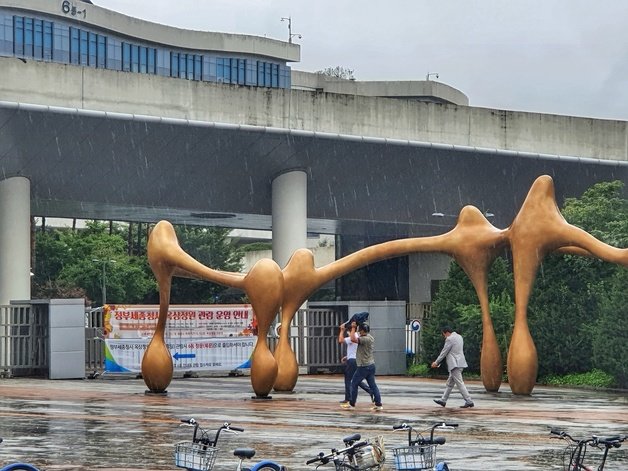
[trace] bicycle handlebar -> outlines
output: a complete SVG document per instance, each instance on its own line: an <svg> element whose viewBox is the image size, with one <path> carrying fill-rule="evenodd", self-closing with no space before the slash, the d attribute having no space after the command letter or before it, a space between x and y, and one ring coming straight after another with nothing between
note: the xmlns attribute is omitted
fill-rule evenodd
<svg viewBox="0 0 628 471"><path fill-rule="evenodd" d="M619 435L601 438L594 435L590 438L584 439L576 439L566 432L561 430L555 429L551 429L549 434L557 435L561 438L565 438L570 440L571 442L576 443L590 444L595 446L599 445L603 445L607 447L612 447L619 448L624 441L628 438L625 434L624 436Z"/></svg>
<svg viewBox="0 0 628 471"><path fill-rule="evenodd" d="M330 453L326 455L322 452L315 458L306 461L306 464L309 465L319 461L323 464L329 463L328 462L337 456L350 453L369 444L365 439L364 441L357 442L348 447L338 450L333 448Z"/></svg>
<svg viewBox="0 0 628 471"><path fill-rule="evenodd" d="M459 426L459 424L455 423L451 423L440 422L433 424L431 428L433 429L438 428L455 428ZM413 427L406 423L404 423L397 425L393 425L393 430L406 430L410 429L415 430Z"/></svg>

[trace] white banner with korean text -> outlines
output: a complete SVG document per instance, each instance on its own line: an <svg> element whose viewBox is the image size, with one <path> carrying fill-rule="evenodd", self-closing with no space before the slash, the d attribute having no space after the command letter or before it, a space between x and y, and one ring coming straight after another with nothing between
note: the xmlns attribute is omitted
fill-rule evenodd
<svg viewBox="0 0 628 471"><path fill-rule="evenodd" d="M251 306L247 304L241 305L176 305L170 306L166 328L166 342L171 353L175 370L180 372L209 370L220 371L229 371L250 367L250 359L257 339L256 334L257 323ZM107 305L105 309L105 372L140 372L143 354L156 328L159 310L159 306L129 305Z"/></svg>

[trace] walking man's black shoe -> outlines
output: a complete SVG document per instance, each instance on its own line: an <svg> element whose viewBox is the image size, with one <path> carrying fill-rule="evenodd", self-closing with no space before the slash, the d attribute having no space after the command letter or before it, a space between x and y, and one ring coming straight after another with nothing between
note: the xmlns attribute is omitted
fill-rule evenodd
<svg viewBox="0 0 628 471"><path fill-rule="evenodd" d="M443 407L447 406L446 405L446 402L439 399L434 399L434 402L439 405ZM472 404L471 407L473 406Z"/></svg>
<svg viewBox="0 0 628 471"><path fill-rule="evenodd" d="M462 408L472 408L474 407L474 403L472 402L467 402L463 405L459 407Z"/></svg>

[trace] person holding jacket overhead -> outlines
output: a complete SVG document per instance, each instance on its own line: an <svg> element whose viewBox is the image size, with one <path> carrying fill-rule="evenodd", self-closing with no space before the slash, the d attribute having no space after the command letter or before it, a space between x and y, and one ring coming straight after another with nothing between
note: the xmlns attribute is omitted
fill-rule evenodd
<svg viewBox="0 0 628 471"><path fill-rule="evenodd" d="M374 398L374 404L371 410L378 411L383 410L380 392L376 383L375 378L376 367L373 352L374 338L370 333L370 328L368 324L364 322L358 327L354 320L351 324L350 337L352 342L357 344L356 361L357 367L351 382L350 393L351 393L350 402L341 404L342 408L351 410L355 408L358 394L358 386L365 378Z"/></svg>
<svg viewBox="0 0 628 471"><path fill-rule="evenodd" d="M474 404L464 383L462 375L463 370L468 366L464 354L464 344L463 337L454 331L449 327L444 327L440 330L445 338L445 344L437 359L431 365L432 368L438 368L444 359L446 358L449 375L447 380L445 389L440 399L434 399L435 403L445 408L447 400L455 385L465 401L461 408L473 408Z"/></svg>
<svg viewBox="0 0 628 471"><path fill-rule="evenodd" d="M344 376L345 389L344 400L340 402L347 404L351 401L351 382L357 367L356 357L358 344L351 341L350 335L345 336L345 331L349 330L345 322L339 326L338 343L346 345L346 355L342 361L345 365ZM363 389L366 393L370 395L372 402L374 402L374 396L365 381L361 381L358 386Z"/></svg>

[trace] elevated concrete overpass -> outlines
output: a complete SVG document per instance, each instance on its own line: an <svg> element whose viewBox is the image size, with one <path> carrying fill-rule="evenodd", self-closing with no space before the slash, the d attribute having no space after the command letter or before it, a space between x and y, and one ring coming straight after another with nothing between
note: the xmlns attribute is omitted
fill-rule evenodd
<svg viewBox="0 0 628 471"><path fill-rule="evenodd" d="M176 223L273 230L273 256L281 266L295 249L304 246L307 232L337 234L340 256L385 240L442 233L452 227L459 209L470 203L493 215L490 222L499 227L508 227L535 177L547 173L555 179L558 200L578 195L595 182L619 179L628 183L628 127L626 122L472 107L463 94L442 83L342 83L294 73L292 89L220 83L26 59L22 57L0 57L0 252L14 255L0 258L0 305L11 299L28 297L30 248L30 217L62 217L153 222L164 218ZM357 284L366 286L361 292L340 293L349 298L429 300L429 280L444 276L442 262L434 274L418 275L419 268L432 262L418 256L370 267ZM126 21L107 15L106 34L114 32L118 20L123 23L120 34L140 20ZM294 60L298 51L273 43L267 49L284 51L284 60ZM29 0L43 10L53 8L44 2ZM0 2L12 9L20 8L16 2ZM98 27L96 14L88 27ZM168 34L170 48L177 36ZM191 48L189 40L176 47Z"/></svg>

